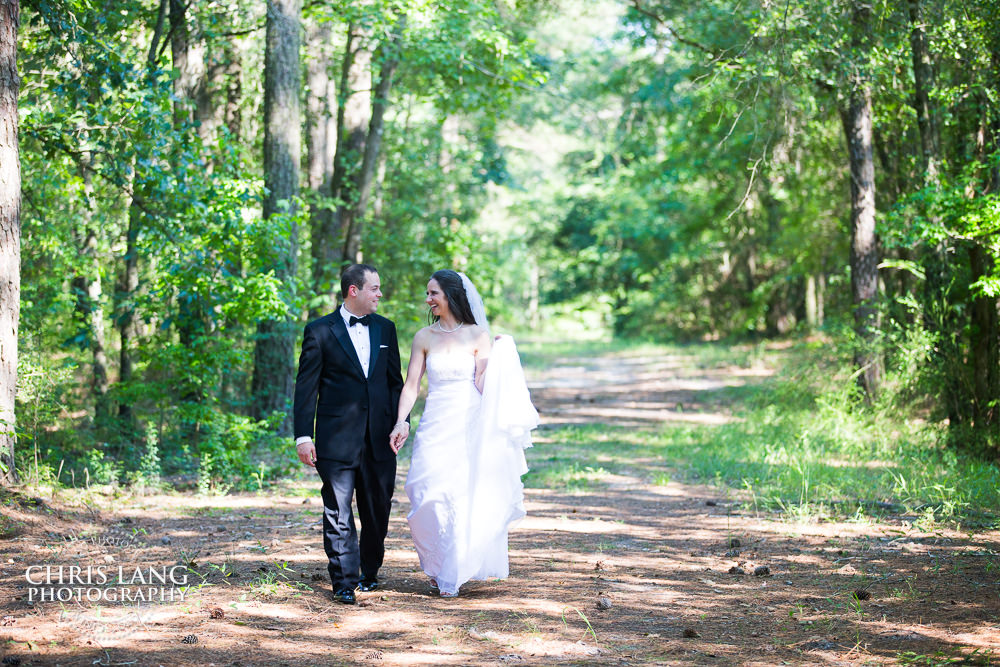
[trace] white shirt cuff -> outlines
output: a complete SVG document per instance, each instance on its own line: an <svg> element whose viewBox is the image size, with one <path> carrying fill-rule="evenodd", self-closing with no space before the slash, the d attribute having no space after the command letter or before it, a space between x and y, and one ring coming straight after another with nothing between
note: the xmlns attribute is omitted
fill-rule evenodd
<svg viewBox="0 0 1000 667"><path fill-rule="evenodd" d="M301 436L296 438L295 445L296 447L301 444L306 443L311 443L313 439L309 436Z"/></svg>

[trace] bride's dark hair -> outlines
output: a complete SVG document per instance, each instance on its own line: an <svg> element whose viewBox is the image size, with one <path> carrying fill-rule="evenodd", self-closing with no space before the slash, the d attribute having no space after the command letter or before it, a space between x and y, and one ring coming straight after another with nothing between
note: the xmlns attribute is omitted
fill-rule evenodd
<svg viewBox="0 0 1000 667"><path fill-rule="evenodd" d="M465 290L461 276L455 271L446 269L437 271L430 278L435 280L441 288L448 302L450 312L458 322L466 324L476 324ZM440 317L433 317L436 322Z"/></svg>

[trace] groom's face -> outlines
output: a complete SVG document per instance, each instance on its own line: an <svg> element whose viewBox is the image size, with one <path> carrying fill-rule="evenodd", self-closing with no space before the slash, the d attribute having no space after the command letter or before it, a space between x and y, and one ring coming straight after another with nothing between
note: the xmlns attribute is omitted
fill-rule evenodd
<svg viewBox="0 0 1000 667"><path fill-rule="evenodd" d="M351 288L351 292L357 291L354 301L349 308L353 312L359 315L365 315L373 313L377 311L379 301L382 296L380 281L377 273L371 272L365 273L365 281L363 286L359 289L353 286Z"/></svg>

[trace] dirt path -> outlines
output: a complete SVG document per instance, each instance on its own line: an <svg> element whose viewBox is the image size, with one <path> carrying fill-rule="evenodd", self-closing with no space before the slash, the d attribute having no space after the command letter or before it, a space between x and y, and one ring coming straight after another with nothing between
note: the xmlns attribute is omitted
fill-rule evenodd
<svg viewBox="0 0 1000 667"><path fill-rule="evenodd" d="M281 495L177 496L100 498L100 511L76 508L63 496L36 505L22 497L6 497L0 529L18 533L0 543L2 664L41 665L448 665L491 664L558 665L696 664L725 665L826 664L992 664L1000 659L1000 541L997 534L922 533L900 522L793 524L742 509L718 489L674 483L654 485L640 473L607 475L587 492L527 489L528 516L510 536L511 579L466 585L458 599L444 600L430 594L408 539L401 467L381 592L360 595L356 608L335 604L328 595L314 481L288 485ZM709 424L732 418L715 389L754 380L768 371L730 368L694 369L684 357L641 358L626 353L586 359L567 359L530 378L545 424L612 423L644 428L666 419ZM25 577L28 566L102 567L110 574L168 568L180 562L191 586L183 601L127 606L30 601ZM528 461L546 457L544 428Z"/></svg>

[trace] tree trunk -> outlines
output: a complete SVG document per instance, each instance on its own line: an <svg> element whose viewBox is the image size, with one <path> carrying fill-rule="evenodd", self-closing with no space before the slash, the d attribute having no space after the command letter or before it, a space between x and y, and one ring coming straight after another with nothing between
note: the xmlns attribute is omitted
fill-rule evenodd
<svg viewBox="0 0 1000 667"><path fill-rule="evenodd" d="M363 151L366 125L370 117L371 56L367 45L368 35L359 27L351 23L348 28L340 75L336 127L336 145L333 162L333 170L327 195L336 201L336 209L321 217L320 224L313 227L312 239L313 289L315 295L330 295L331 302L336 300L340 268L347 263L342 252L344 246L340 220L346 205L354 199L351 190L351 176L356 170Z"/></svg>
<svg viewBox="0 0 1000 667"><path fill-rule="evenodd" d="M152 65L157 61L158 57L160 41L162 39L168 10L169 0L159 0L157 15L157 19L153 29L153 33L150 44L147 56L147 64Z"/></svg>
<svg viewBox="0 0 1000 667"><path fill-rule="evenodd" d="M985 430L987 437L986 441L994 455L1000 453L1000 438L996 429L1000 424L1000 324L998 314L998 302L996 298L981 293L973 295L970 313L970 351L969 360L972 372L974 392L972 417L975 427ZM996 235L992 234L984 238L973 240L969 252L971 283L995 274L994 259L986 249L993 244ZM988 101L985 95L980 98L982 117L977 145L977 160L987 162L986 154L990 147L995 151L1000 147L1000 121L990 118ZM983 195L995 195L1000 189L1000 168L994 163L984 175ZM996 44L991 56L993 88L1000 89L1000 44ZM970 189L969 196L977 196L974 189Z"/></svg>
<svg viewBox="0 0 1000 667"><path fill-rule="evenodd" d="M142 197L135 191L142 186L136 182L136 174L133 173L133 194L129 209L124 260L117 293L116 318L118 325L120 340L119 367L119 380L121 384L127 384L132 380L133 372L132 345L137 333L135 306L134 302L139 285L138 262L138 241L143 213L138 202ZM124 423L124 428L129 432L135 431L130 400L123 398L119 404L119 416Z"/></svg>
<svg viewBox="0 0 1000 667"><path fill-rule="evenodd" d="M913 104L917 119L920 142L920 163L925 185L937 182L938 138L929 94L934 84L933 69L931 65L929 47L922 15L921 0L908 0L908 10L911 29L910 40L914 77L914 89Z"/></svg>
<svg viewBox="0 0 1000 667"><path fill-rule="evenodd" d="M875 219L876 213L873 146L872 141L872 109L870 83L866 72L868 62L856 63L849 80L849 98L847 108L841 112L847 142L850 176L851 210L851 244L850 253L851 283L855 325L858 342L854 360L860 372L858 379L867 399L872 400L878 391L882 373L881 359L873 343L877 332L878 258ZM855 4L852 21L855 32L855 47L863 44L863 35L868 32L871 10L867 5Z"/></svg>
<svg viewBox="0 0 1000 667"><path fill-rule="evenodd" d="M816 302L817 310L816 314L818 326L822 326L825 320L825 302L826 278L824 273L820 273L818 277L817 284Z"/></svg>
<svg viewBox="0 0 1000 667"><path fill-rule="evenodd" d="M819 325L817 294L817 280L815 275L808 275L806 278L805 303L806 321L809 328L813 330L817 329Z"/></svg>
<svg viewBox="0 0 1000 667"><path fill-rule="evenodd" d="M307 63L307 149L308 183L309 188L316 191L328 190L333 167L334 149L336 142L336 116L333 105L336 99L336 85L329 72L332 56L330 47L332 33L329 22L315 22L309 26L307 40L307 53L311 54Z"/></svg>
<svg viewBox="0 0 1000 667"><path fill-rule="evenodd" d="M89 153L84 155L80 171L84 186L83 235L75 234L81 257L85 261L82 270L74 279L73 283L77 299L76 309L87 344L92 354L92 371L91 386L95 403L95 423L104 424L110 416L110 408L104 321L102 284L100 272L100 262L97 256L97 239L96 224L93 218L93 195L91 157Z"/></svg>
<svg viewBox="0 0 1000 667"><path fill-rule="evenodd" d="M231 42L227 42L225 54L225 69L224 76L226 84L223 120L233 142L238 143L241 137L242 119L240 104L242 97L242 87L241 80L243 55L241 49Z"/></svg>
<svg viewBox="0 0 1000 667"><path fill-rule="evenodd" d="M312 54L307 66L307 84L308 88L307 109L307 158L309 187L318 198L330 198L337 133L337 115L333 106L336 101L336 85L329 72L332 56L330 48L332 34L329 22L317 22L309 27L307 52ZM334 245L330 238L333 233L333 214L328 200L313 205L310 212L312 296L328 296L326 303L316 302L310 309L310 318L318 317L325 308L335 302L333 291L335 280L335 267L330 266L327 254Z"/></svg>
<svg viewBox="0 0 1000 667"><path fill-rule="evenodd" d="M934 77L923 14L923 0L908 0L907 6L910 25L910 41L914 83L913 105L917 119L919 145L918 152L921 178L918 187L927 188L938 185L939 140L930 93L934 85ZM946 359L957 359L963 356L951 334L959 328L950 293L949 245L946 240L922 245L920 259L925 275L923 290L924 323L928 330L939 334L939 354ZM953 387L943 387L943 392L958 398L962 382L952 379ZM949 417L951 424L958 424L962 419L955 410L949 409ZM939 227L941 222L933 212L928 211L931 227Z"/></svg>
<svg viewBox="0 0 1000 667"><path fill-rule="evenodd" d="M186 14L186 3L182 0L169 0L170 39L172 66L176 72L174 80L174 125L177 129L192 120L186 102L189 98L188 30Z"/></svg>
<svg viewBox="0 0 1000 667"><path fill-rule="evenodd" d="M353 206L348 209L340 222L344 240L343 257L349 261L360 261L362 222L370 196L384 130L384 118L392 83L392 79L399 62L398 41L400 33L405 26L405 19L400 19L397 28L379 50L382 62L372 104L372 113L364 146L364 153L361 166L355 178L356 200Z"/></svg>
<svg viewBox="0 0 1000 667"><path fill-rule="evenodd" d="M974 392L972 414L973 423L978 428L986 428L1000 424L1000 407L997 403L1000 398L1000 363L998 323L997 300L981 294L972 298L970 337L970 364L973 377L973 386ZM969 249L969 256L972 282L992 274L993 262L981 245L974 242Z"/></svg>
<svg viewBox="0 0 1000 667"><path fill-rule="evenodd" d="M220 80L227 66L221 59L228 58L232 43L226 43L221 52L210 52L208 46L202 38L189 52L189 58L195 57L201 65L193 82L192 96L195 104L194 117L198 135L205 144L210 145L216 139L217 131L223 120L224 106L217 103L216 97L220 84Z"/></svg>
<svg viewBox="0 0 1000 667"><path fill-rule="evenodd" d="M0 0L0 483L8 485L17 481L14 457L16 440L15 421L15 405L17 376L18 332L20 287L21 185L18 136L18 97L20 81L17 71L17 33L19 22L19 0Z"/></svg>
<svg viewBox="0 0 1000 667"><path fill-rule="evenodd" d="M371 92L372 83L370 41L371 37L367 30L360 26L353 24L348 27L348 34L339 87L340 94L338 104L337 143L331 187L331 195L337 202L329 232L322 240L323 267L328 277L325 282L334 283L342 266L353 262L354 258L344 253L348 245L347 236L351 224L350 217L357 201L356 177L363 161L367 131L370 124L372 107Z"/></svg>
<svg viewBox="0 0 1000 667"><path fill-rule="evenodd" d="M384 187L387 170L387 161L385 152L380 152L375 182L373 190L372 214L375 219L382 219L383 217L385 198L385 189Z"/></svg>
<svg viewBox="0 0 1000 667"><path fill-rule="evenodd" d="M148 199L148 189L138 171L140 164L137 159L132 165L129 176L130 181L131 199L129 204L125 251L116 289L114 313L120 339L119 356L119 384L127 384L133 379L134 365L132 355L132 346L138 334L138 323L135 310L135 300L139 284L138 242L143 220L142 202ZM161 0L156 28L153 34L148 54L146 76L150 78L150 86L155 85L152 79L155 74L164 14L169 7L171 26L183 13L183 6L173 7L179 0ZM119 400L118 413L122 428L127 433L134 435L136 426L130 399L124 396Z"/></svg>
<svg viewBox="0 0 1000 667"><path fill-rule="evenodd" d="M198 109L199 86L194 71L197 66L197 57L190 48L190 33L186 11L188 4L183 0L169 0L170 20L170 40L172 63L176 74L173 82L174 92L173 108L174 114L174 129L182 133L185 127L194 123ZM178 299L175 324L181 346L191 349L196 338L201 332L198 304L189 299ZM186 391L178 398L185 402L199 402L202 397L196 392ZM184 439L192 435L190 425L185 425ZM175 165L178 180L184 179L183 171Z"/></svg>
<svg viewBox="0 0 1000 667"><path fill-rule="evenodd" d="M264 86L264 169L267 192L263 207L263 217L268 220L285 211L293 215L299 185L300 139L300 26L301 0L268 0L267 16ZM295 319L287 316L259 323L255 355L253 391L258 419L278 411L286 415L279 432L289 433L292 427L287 405L294 386L294 345L296 336ZM293 217L289 215L288 246L274 258L275 276L285 285L293 286L296 270L297 246L297 232Z"/></svg>

